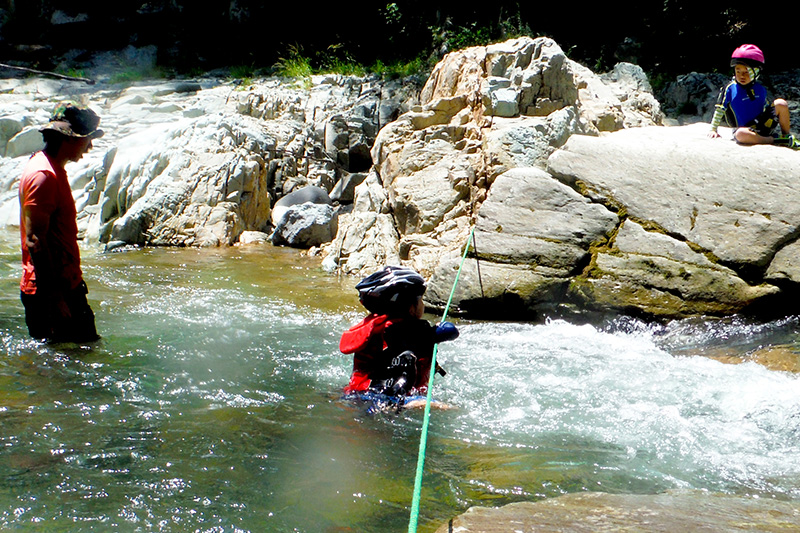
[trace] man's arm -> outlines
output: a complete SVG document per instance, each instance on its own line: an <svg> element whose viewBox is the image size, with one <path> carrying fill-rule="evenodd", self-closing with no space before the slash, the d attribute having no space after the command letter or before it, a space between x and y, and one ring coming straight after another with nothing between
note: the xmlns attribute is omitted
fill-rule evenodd
<svg viewBox="0 0 800 533"><path fill-rule="evenodd" d="M25 243L31 258L34 268L37 289L37 293L45 295L52 296L53 300L62 316L69 317L71 314L64 300L62 289L57 282L57 274L54 269L46 236L48 232L50 221L50 215L36 206L22 206L22 214L26 230L26 238Z"/></svg>

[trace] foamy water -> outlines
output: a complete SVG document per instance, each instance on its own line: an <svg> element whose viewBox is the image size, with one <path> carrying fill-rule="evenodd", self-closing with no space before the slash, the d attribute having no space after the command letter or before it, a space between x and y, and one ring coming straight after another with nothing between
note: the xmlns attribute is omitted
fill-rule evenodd
<svg viewBox="0 0 800 533"><path fill-rule="evenodd" d="M0 244L0 347L0 524L9 527L80 531L350 531L369 532L402 531L407 527L422 411L367 415L364 409L339 399L352 361L337 351L340 332L362 317L352 288L357 280L333 278L292 250L261 248L197 250L146 250L106 255L85 249L86 276L103 340L91 347L39 345L26 338L18 297L16 235L9 230ZM757 348L777 344L793 347L797 320L792 318L760 325L741 320L677 322L661 327L629 320L598 326L553 321L542 325L459 321L460 339L440 346L439 357L449 374L434 381L435 397L453 408L432 411L419 531L431 531L471 505L497 505L583 491L652 494L676 487L798 501L800 397L796 376L750 363L731 366L707 357L710 352L740 357Z"/></svg>

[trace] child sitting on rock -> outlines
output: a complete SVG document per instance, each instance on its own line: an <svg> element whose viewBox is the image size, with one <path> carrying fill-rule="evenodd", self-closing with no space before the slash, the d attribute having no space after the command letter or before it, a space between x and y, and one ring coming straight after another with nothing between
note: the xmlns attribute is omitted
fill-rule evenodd
<svg viewBox="0 0 800 533"><path fill-rule="evenodd" d="M345 394L370 392L383 395L400 397L426 394L435 343L457 339L459 332L451 322L443 322L435 327L422 318L425 308L422 297L426 289L424 278L412 269L394 266L385 266L356 285L361 302L370 314L343 334L340 343L340 350L346 354L353 353L353 368L350 381L344 390Z"/></svg>
<svg viewBox="0 0 800 533"><path fill-rule="evenodd" d="M714 138L720 137L717 130L723 118L734 128L733 136L738 143L747 145L760 144L775 144L796 149L800 148L800 143L790 132L790 116L787 102L782 99L775 99L771 106L768 102L766 88L757 80L764 63L763 53L756 45L745 44L735 49L731 58L731 64L734 68L734 77L728 85L721 90L717 105L712 119L709 137Z"/></svg>

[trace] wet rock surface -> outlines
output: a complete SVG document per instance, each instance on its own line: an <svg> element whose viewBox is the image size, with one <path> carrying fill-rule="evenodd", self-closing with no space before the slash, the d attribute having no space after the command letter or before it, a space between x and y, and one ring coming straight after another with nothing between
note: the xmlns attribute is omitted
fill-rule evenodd
<svg viewBox="0 0 800 533"><path fill-rule="evenodd" d="M497 509L474 507L437 529L435 533L504 533L520 531L579 533L630 531L653 533L740 531L779 532L800 529L800 509L788 502L693 491L689 492L671 492L655 495L626 495L599 493L572 494L536 502L515 503Z"/></svg>

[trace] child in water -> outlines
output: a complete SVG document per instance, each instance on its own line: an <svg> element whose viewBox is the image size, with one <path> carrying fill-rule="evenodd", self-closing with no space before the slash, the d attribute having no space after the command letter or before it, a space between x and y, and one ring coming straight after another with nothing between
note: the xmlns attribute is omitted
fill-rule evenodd
<svg viewBox="0 0 800 533"><path fill-rule="evenodd" d="M425 308L422 298L426 288L424 278L412 269L394 266L385 266L356 285L362 305L371 313L344 333L340 341L340 350L346 354L353 353L353 368L350 381L343 391L347 394L371 393L400 397L426 394L435 343L457 339L459 332L451 322L443 322L435 327L422 318Z"/></svg>
<svg viewBox="0 0 800 533"><path fill-rule="evenodd" d="M738 143L747 145L758 144L774 144L799 149L800 143L790 132L790 116L787 102L782 99L775 99L771 106L768 102L766 88L757 80L764 63L763 53L756 45L745 44L735 49L731 58L731 64L734 68L734 77L728 85L721 90L711 124L710 138L720 138L717 130L723 118L734 128L733 136Z"/></svg>

